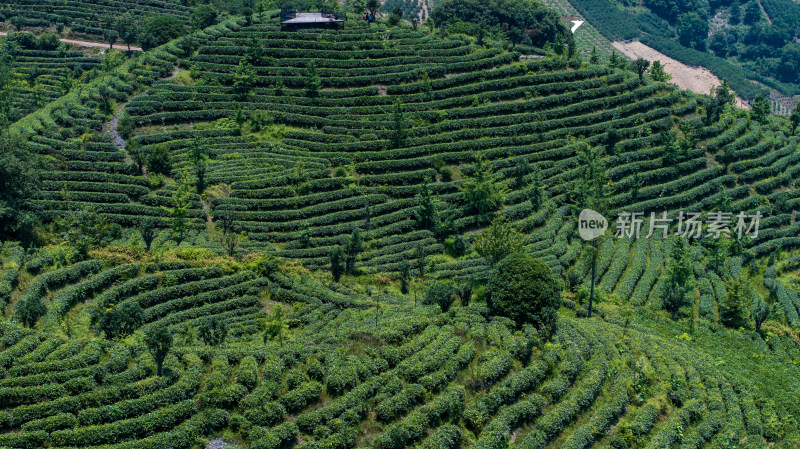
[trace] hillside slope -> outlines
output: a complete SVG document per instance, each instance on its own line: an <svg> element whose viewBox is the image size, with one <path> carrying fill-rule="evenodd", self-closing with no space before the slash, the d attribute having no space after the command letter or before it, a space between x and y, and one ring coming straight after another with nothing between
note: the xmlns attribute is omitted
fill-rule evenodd
<svg viewBox="0 0 800 449"><path fill-rule="evenodd" d="M764 447L763 438L788 448L797 444L800 344L791 337L770 337L771 349L755 334L745 335L716 326L699 325L689 337L681 326L626 308L609 307L602 318L578 318L563 308L558 331L552 342L536 348L537 335L530 327L518 332L507 318L489 318L483 305L455 306L445 314L436 306L416 306L411 297L400 297L384 286L366 290L353 283L329 284L287 265L266 277L230 260L175 260L114 264L94 260L38 275L23 294L40 294L39 283L53 292L42 297L49 311L32 331L4 323L0 337L1 445L12 448L51 447L92 447L117 448L190 447L219 435L252 448L376 447L477 448L511 448L666 447ZM135 302L144 309L145 327L173 326L179 336L165 363L167 375L155 377L152 361L138 337L117 341L83 337L92 312ZM203 344L204 336L188 331L209 318L228 323L229 339L218 347ZM279 339L263 342L257 318L285 308Z"/></svg>
<svg viewBox="0 0 800 449"><path fill-rule="evenodd" d="M623 69L550 55L533 61L460 35L443 37L420 30L351 21L342 30L287 32L269 14L251 23L236 17L127 60L11 125L11 136L49 164L33 202L48 222L44 232L61 242L28 252L9 242L0 254L0 305L6 318L0 338L0 447L196 447L219 435L248 448L500 448L655 448L798 447L800 294L796 290L800 153L788 119L773 117L759 120L715 97L696 96ZM447 311L418 304L418 296L435 280L475 281L491 277L491 267L472 244L496 215L524 234L521 250L543 260L566 286L554 341L542 344L535 330L489 314L478 288ZM693 240L690 252L694 300L671 321L661 312L673 239L603 239L596 252L576 234L577 216L592 179L586 167L604 173L599 204L610 221L620 212L739 211L763 215L758 236L717 246L706 239ZM730 279L744 279L773 306L761 334L721 327ZM166 328L177 334L161 377L143 343L143 332ZM464 186L484 181L506 196L496 210L475 211ZM331 254L360 240L349 275L334 283L329 272ZM141 311L140 319L114 338L105 322L128 310ZM581 294L596 270L598 315L588 319ZM434 226L419 217L427 195L439 216ZM400 294L397 281L411 266L414 271L410 294ZM226 342L212 342L212 322L224 327ZM42 304L37 314L27 314L29 304Z"/></svg>

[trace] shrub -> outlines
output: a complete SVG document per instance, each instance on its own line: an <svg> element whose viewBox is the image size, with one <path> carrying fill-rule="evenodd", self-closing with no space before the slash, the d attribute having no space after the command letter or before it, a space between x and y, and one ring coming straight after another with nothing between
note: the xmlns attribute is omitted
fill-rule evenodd
<svg viewBox="0 0 800 449"><path fill-rule="evenodd" d="M454 301L455 293L454 289L451 283L442 281L436 281L427 289L421 303L427 305L439 305L442 311L443 312L447 312Z"/></svg>
<svg viewBox="0 0 800 449"><path fill-rule="evenodd" d="M488 296L487 301L491 314L510 317L520 326L524 323L532 323L545 338L549 338L556 330L557 309L562 305L557 283L549 267L543 261L518 253L514 253L499 262L488 286Z"/></svg>

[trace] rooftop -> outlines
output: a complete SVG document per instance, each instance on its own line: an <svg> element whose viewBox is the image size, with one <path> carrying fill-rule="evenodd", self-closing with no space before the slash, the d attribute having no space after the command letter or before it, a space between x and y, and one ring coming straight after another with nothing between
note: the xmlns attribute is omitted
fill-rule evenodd
<svg viewBox="0 0 800 449"><path fill-rule="evenodd" d="M323 23L335 23L344 22L344 20L338 18L332 14L326 14L318 12L299 12L297 13L293 13L280 23L285 24L300 24Z"/></svg>

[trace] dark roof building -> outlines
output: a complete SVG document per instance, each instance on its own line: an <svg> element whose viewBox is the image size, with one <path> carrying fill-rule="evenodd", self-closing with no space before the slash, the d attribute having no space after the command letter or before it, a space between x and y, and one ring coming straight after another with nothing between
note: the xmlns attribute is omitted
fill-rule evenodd
<svg viewBox="0 0 800 449"><path fill-rule="evenodd" d="M342 14L338 14L329 10L324 10L320 12L297 12L285 10L281 12L281 26L285 28L318 27L337 26L345 21L346 17Z"/></svg>

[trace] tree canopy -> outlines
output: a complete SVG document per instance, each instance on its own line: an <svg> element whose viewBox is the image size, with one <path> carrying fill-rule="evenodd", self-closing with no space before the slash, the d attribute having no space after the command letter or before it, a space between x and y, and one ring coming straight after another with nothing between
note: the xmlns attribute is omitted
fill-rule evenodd
<svg viewBox="0 0 800 449"><path fill-rule="evenodd" d="M562 302L559 291L559 287L549 267L543 261L521 253L513 253L499 262L489 282L487 289L488 295L487 299L490 313L507 317L513 320L520 326L525 323L529 323L535 326L544 338L549 338L556 329L557 312Z"/></svg>
<svg viewBox="0 0 800 449"><path fill-rule="evenodd" d="M469 22L487 28L496 28L503 31L510 42L517 44L524 44L543 47L548 43L556 42L559 35L566 44L572 42L572 35L556 12L548 8L541 2L537 0L445 0L434 7L431 13L431 18L438 27L457 22ZM476 32L481 28L476 28Z"/></svg>

